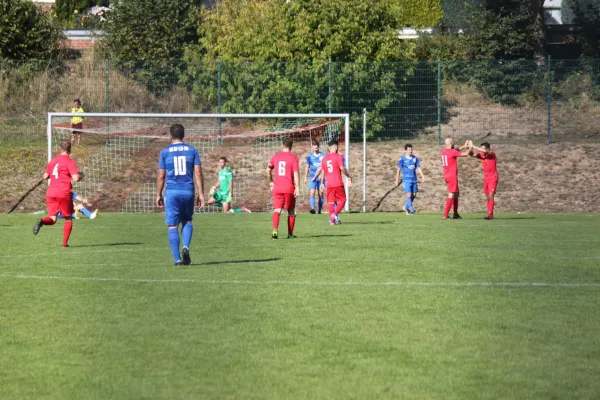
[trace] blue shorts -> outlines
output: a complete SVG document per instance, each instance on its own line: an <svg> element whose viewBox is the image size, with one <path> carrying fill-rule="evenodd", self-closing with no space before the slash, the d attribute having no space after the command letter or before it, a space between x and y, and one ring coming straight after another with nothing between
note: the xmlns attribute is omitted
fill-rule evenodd
<svg viewBox="0 0 600 400"><path fill-rule="evenodd" d="M418 187L417 182L408 183L404 182L403 183L404 193L417 193L418 191Z"/></svg>
<svg viewBox="0 0 600 400"><path fill-rule="evenodd" d="M183 221L191 221L194 213L195 196L193 192L167 191L165 195L165 203L166 225L169 226L177 226Z"/></svg>
<svg viewBox="0 0 600 400"><path fill-rule="evenodd" d="M320 190L321 180L319 179L315 179L317 180L313 181L310 179L309 180L308 189L311 190Z"/></svg>

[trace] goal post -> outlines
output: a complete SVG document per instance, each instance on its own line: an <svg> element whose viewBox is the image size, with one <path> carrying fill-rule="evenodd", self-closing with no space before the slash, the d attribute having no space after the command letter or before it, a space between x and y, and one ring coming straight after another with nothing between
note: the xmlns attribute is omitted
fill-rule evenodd
<svg viewBox="0 0 600 400"><path fill-rule="evenodd" d="M61 140L70 140L73 135L80 137L80 145L73 146L72 155L86 175L84 179L74 185L74 191L104 211L113 212L160 212L154 205L156 193L156 176L159 152L170 143L169 126L175 123L181 123L185 129L185 142L196 147L200 153L205 184L205 200L209 200L208 191L217 180L219 157L227 157L234 176L233 208L245 206L253 211L271 211L271 197L265 172L268 161L272 155L279 151L283 139L290 137L294 139L293 151L298 157L300 162L301 192L297 207L302 212L308 203L308 191L303 182L305 159L311 149L313 139L324 146L320 151L327 152L326 143L332 139L338 139L343 146L347 167L350 171L350 115L345 113L326 114L200 114L134 113L85 113L49 112L47 120L47 133L48 159L51 159ZM75 116L84 118L83 128L71 128L71 118ZM216 206L206 206L200 212L220 212ZM345 210L351 209L348 200ZM348 188L346 184L346 193L349 200Z"/></svg>

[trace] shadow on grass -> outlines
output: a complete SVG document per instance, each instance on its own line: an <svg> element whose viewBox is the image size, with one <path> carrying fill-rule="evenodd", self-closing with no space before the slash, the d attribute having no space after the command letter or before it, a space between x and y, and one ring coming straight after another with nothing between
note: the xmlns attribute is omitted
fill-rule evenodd
<svg viewBox="0 0 600 400"><path fill-rule="evenodd" d="M311 235L303 236L301 237L308 238L313 238L332 237L346 237L355 236L351 234L322 234L320 235Z"/></svg>
<svg viewBox="0 0 600 400"><path fill-rule="evenodd" d="M250 259L242 260L220 261L216 261L200 262L196 263L192 262L189 266L205 266L210 265L233 264L241 264L258 263L262 263L275 261L282 260L279 258L269 258L265 259Z"/></svg>
<svg viewBox="0 0 600 400"><path fill-rule="evenodd" d="M142 245L145 243L137 242L122 242L120 243L114 243L94 244L87 244L83 245L69 246L72 247L78 247L76 248L83 247L98 247L113 246L117 246L138 245Z"/></svg>
<svg viewBox="0 0 600 400"><path fill-rule="evenodd" d="M392 224L396 222L394 221L354 221L352 222L342 222L342 225L355 225L353 224L362 225L371 225L388 224Z"/></svg>

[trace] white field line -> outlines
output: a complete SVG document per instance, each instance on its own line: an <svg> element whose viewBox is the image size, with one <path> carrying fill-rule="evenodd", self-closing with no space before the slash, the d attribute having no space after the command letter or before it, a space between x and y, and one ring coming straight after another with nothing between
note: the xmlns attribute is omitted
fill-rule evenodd
<svg viewBox="0 0 600 400"><path fill-rule="evenodd" d="M587 287L596 288L600 288L600 282L579 283L543 282L435 282L403 281L369 282L356 282L350 281L346 282L324 281L293 281L277 280L263 281L241 280L207 280L185 279L157 279L135 278L87 277L61 276L51 275L47 276L33 275L20 275L0 274L0 278L27 279L52 280L91 281L102 282L107 281L131 283L183 283L203 285L231 285L294 286L369 286L428 287L541 287L564 288L582 288Z"/></svg>

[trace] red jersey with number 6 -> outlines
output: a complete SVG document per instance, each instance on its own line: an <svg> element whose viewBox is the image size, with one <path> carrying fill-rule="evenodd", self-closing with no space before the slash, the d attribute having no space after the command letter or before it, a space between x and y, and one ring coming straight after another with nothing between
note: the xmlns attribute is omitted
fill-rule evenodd
<svg viewBox="0 0 600 400"><path fill-rule="evenodd" d="M443 169L444 177L449 178L458 177L457 158L461 156L461 151L452 149L444 149L441 154L442 158Z"/></svg>
<svg viewBox="0 0 600 400"><path fill-rule="evenodd" d="M72 176L79 173L76 162L67 155L59 155L51 160L48 164L45 172L49 175L49 184L46 195L48 197L59 197L70 196L72 192Z"/></svg>
<svg viewBox="0 0 600 400"><path fill-rule="evenodd" d="M299 164L297 156L290 152L279 152L273 156L268 165L268 168L273 169L273 179L274 184L273 193L294 193L295 188L294 183L294 172L299 172Z"/></svg>
<svg viewBox="0 0 600 400"><path fill-rule="evenodd" d="M324 171L325 175L325 180L327 188L339 187L343 187L344 185L341 172L341 167L345 167L345 161L344 156L338 153L329 153L322 159L321 166Z"/></svg>

